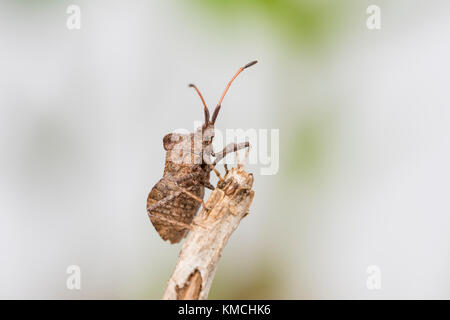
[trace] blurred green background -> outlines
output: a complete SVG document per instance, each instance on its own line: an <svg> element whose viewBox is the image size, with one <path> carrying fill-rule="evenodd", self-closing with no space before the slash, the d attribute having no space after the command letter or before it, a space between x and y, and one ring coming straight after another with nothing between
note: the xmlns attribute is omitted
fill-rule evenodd
<svg viewBox="0 0 450 320"><path fill-rule="evenodd" d="M344 1L300 0L84 1L0 1L0 148L0 298L123 299L159 299L175 265L180 246L162 242L150 223L145 211L146 195L162 175L164 158L161 137L177 128L193 129L194 120L202 120L201 104L194 92L186 88L191 81L198 85L210 107L214 106L228 80L239 67L256 58L260 62L240 76L229 91L216 126L224 132L226 128L280 129L279 171L274 175L261 175L258 163L247 167L255 176L255 197L250 212L233 235L224 252L210 292L210 299L335 299L450 298L449 171L449 112L448 78L450 47L449 3L445 1ZM66 289L66 267L73 264L81 266L82 290ZM66 8L73 3L81 8L81 30L68 30ZM366 7L375 4L381 8L381 30L368 30ZM371 265L380 266L382 289L368 290L366 268Z"/></svg>

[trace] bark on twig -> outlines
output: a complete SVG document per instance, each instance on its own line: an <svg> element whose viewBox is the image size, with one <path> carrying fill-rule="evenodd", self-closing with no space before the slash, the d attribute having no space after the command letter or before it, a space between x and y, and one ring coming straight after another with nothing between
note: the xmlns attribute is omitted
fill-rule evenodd
<svg viewBox="0 0 450 320"><path fill-rule="evenodd" d="M228 239L239 224L242 218L246 216L255 193L251 190L253 183L253 175L244 171L242 166L230 170L212 193L206 204L210 210L203 209L194 219L192 229L181 250L177 264L162 298L167 300L200 299L206 299L220 258Z"/></svg>

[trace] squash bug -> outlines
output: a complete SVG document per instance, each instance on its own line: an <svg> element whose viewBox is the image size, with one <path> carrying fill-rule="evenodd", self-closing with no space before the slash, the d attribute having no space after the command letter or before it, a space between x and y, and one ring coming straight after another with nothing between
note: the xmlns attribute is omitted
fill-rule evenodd
<svg viewBox="0 0 450 320"><path fill-rule="evenodd" d="M214 126L224 98L233 81L245 69L257 63L257 61L252 61L239 69L227 85L210 119L210 113L201 93L194 84L188 85L196 90L203 104L204 110L204 124L192 133L188 134L169 133L163 137L163 146L166 152L165 164L163 177L159 180L149 193L147 200L147 213L153 225L163 240L169 240L172 244L177 243L186 236L191 227L191 223L201 205L207 209L203 199L205 192L205 187L209 189L214 190L210 182L210 172L214 171L222 182L223 180L215 166L228 154L250 146L248 142L228 144L220 153L215 154L212 149L212 142L214 138Z"/></svg>

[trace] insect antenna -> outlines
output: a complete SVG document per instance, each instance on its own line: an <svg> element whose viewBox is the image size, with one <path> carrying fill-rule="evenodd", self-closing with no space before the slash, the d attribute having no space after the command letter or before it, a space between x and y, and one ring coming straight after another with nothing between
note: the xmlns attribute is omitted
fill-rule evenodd
<svg viewBox="0 0 450 320"><path fill-rule="evenodd" d="M209 110L202 95L197 87L193 84L189 84L188 86L194 88L197 92L204 106L205 126L209 121L209 116L210 118Z"/></svg>
<svg viewBox="0 0 450 320"><path fill-rule="evenodd" d="M249 67L257 63L256 59L255 61L253 61L240 68L237 72L229 82L224 91L213 113L213 114L211 121L213 125L215 122L221 107L221 104L227 92L235 78L244 70Z"/></svg>

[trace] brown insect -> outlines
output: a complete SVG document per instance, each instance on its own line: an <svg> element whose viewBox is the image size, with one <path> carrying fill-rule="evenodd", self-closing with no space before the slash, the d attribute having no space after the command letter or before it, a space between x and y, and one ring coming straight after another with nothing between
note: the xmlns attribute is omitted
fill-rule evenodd
<svg viewBox="0 0 450 320"><path fill-rule="evenodd" d="M163 240L168 240L172 243L176 243L185 237L189 230L192 221L201 205L206 208L203 198L205 191L205 187L214 190L210 182L210 172L214 171L222 182L220 174L214 166L229 153L237 151L250 146L248 142L228 144L217 156L212 149L212 143L214 136L214 125L221 107L222 102L233 80L245 69L257 63L257 61L252 61L238 70L226 87L213 113L211 120L209 110L198 88L194 85L190 84L197 92L203 104L205 121L203 125L190 134L168 133L163 139L163 145L166 152L165 166L163 177L152 189L147 200L147 213L153 225ZM213 162L210 157L215 157Z"/></svg>

